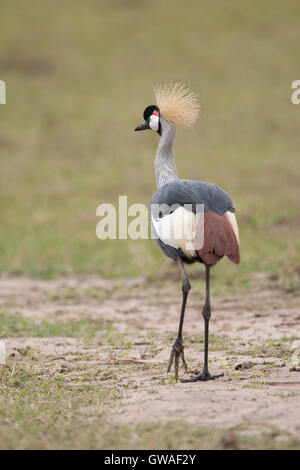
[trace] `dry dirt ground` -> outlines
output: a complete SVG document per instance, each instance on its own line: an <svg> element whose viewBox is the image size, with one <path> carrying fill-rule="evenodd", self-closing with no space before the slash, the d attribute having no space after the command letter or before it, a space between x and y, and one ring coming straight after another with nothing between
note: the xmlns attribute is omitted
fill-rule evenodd
<svg viewBox="0 0 300 470"><path fill-rule="evenodd" d="M129 429L151 429L151 423L163 426L181 422L186 432L201 429L222 431L221 441L217 442L206 437L206 447L239 448L243 444L235 436L256 436L268 434L272 444L257 443L256 447L268 447L279 448L286 445L294 448L299 446L300 428L300 372L291 368L292 342L300 337L300 296L278 289L262 275L255 277L251 292L220 297L212 296L212 307L210 355L210 373L224 372L224 377L215 381L184 384L174 382L174 370L168 375L166 371L171 346L176 336L180 305L180 283L171 279L153 283L146 279L119 280L105 280L98 278L66 278L50 281L40 281L23 278L0 279L0 292L2 319L5 330L2 334L7 350L7 377L11 380L20 367L40 377L63 379L63 393L81 391L86 384L98 391L109 390L114 396L104 397L102 403L81 403L74 413L80 413L83 426L94 425L104 416L109 425ZM201 313L203 301L203 281L194 280L187 308L184 330L186 360L191 373L201 370L203 355L203 323ZM157 436L142 444L138 438L120 438L119 446L123 448L138 447L200 447L201 432L197 439L178 441ZM24 447L46 447L37 432L34 440L24 441ZM66 447L89 447L89 443L78 436L76 442L66 441ZM11 415L4 415L2 426L17 425ZM52 436L48 445L55 447L64 447L64 442L57 443ZM111 447L105 440L90 446ZM8 439L2 446L20 447ZM185 376L181 367L179 376ZM21 417L21 423L28 418Z"/></svg>

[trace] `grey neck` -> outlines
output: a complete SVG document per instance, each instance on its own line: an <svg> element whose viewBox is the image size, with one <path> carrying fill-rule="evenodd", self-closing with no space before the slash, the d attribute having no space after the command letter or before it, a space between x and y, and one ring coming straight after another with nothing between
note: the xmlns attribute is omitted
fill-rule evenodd
<svg viewBox="0 0 300 470"><path fill-rule="evenodd" d="M160 119L161 125L161 136L156 154L155 163L155 171L157 186L159 188L168 182L178 179L178 175L174 158L173 147L176 131L175 125L167 121L161 117Z"/></svg>

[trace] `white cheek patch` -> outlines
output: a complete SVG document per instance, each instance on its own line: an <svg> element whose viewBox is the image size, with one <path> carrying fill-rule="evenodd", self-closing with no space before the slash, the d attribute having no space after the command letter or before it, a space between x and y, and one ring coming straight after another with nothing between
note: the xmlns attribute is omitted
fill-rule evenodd
<svg viewBox="0 0 300 470"><path fill-rule="evenodd" d="M154 115L151 115L149 124L150 128L154 131L158 131L159 125L159 116L152 114Z"/></svg>

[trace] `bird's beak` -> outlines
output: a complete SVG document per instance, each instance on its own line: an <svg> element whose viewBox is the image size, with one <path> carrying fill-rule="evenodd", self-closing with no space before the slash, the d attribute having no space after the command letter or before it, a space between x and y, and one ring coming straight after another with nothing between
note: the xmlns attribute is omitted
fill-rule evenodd
<svg viewBox="0 0 300 470"><path fill-rule="evenodd" d="M145 121L145 122L138 126L134 129L136 131L140 131L150 129L149 122L150 121Z"/></svg>

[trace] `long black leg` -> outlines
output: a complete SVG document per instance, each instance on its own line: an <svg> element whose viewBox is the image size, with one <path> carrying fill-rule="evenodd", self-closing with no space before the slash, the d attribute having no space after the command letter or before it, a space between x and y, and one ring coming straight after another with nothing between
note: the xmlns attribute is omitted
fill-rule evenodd
<svg viewBox="0 0 300 470"><path fill-rule="evenodd" d="M205 264L206 274L206 296L205 303L203 308L202 313L204 320L205 331L204 338L205 343L204 356L204 361L203 372L207 373L208 371L208 357L209 335L209 321L211 316L210 297L210 266L206 265Z"/></svg>
<svg viewBox="0 0 300 470"><path fill-rule="evenodd" d="M176 383L178 380L178 374L179 358L181 358L186 372L187 372L187 365L185 360L183 343L182 336L184 317L187 299L188 294L191 287L190 283L187 276L181 259L178 259L177 261L182 282L182 302L178 333L177 338L174 343L171 351L170 356L167 373L169 373L175 357L175 375Z"/></svg>
<svg viewBox="0 0 300 470"><path fill-rule="evenodd" d="M202 381L212 380L223 376L223 373L215 375L210 375L208 368L208 357L209 335L209 321L211 316L210 297L210 273L211 265L205 265L206 275L206 294L205 303L203 308L202 313L204 320L204 325L205 329L204 336L204 361L203 370L201 374L196 376L193 376L189 379L179 379L183 382L195 382L199 380Z"/></svg>

